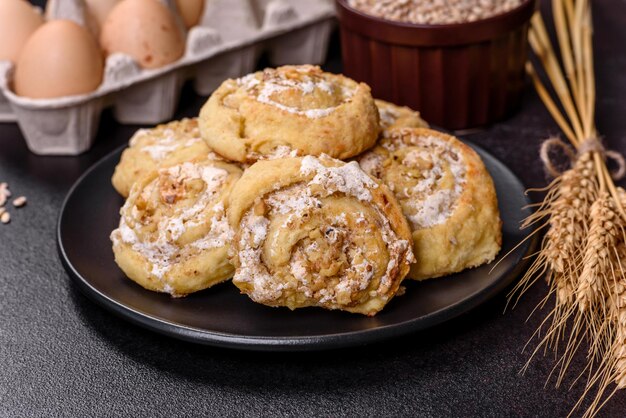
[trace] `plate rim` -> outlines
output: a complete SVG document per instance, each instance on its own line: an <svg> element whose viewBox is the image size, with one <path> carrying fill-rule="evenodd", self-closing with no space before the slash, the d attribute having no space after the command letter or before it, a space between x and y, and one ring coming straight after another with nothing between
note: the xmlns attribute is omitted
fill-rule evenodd
<svg viewBox="0 0 626 418"><path fill-rule="evenodd" d="M120 302L98 290L72 266L63 244L62 228L66 207L76 190L90 174L129 146L124 144L111 151L89 167L73 184L68 191L61 206L56 226L56 241L59 257L64 268L68 274L78 286L82 293L102 307L137 325L157 333L185 341L205 345L253 351L318 351L370 344L437 326L472 310L483 304L512 283L530 262L528 255L532 254L538 243L538 235L534 229L529 230L528 234L520 244L526 246L524 253L512 269L490 285L448 306L427 314L401 322L363 330L321 335L289 337L250 336L213 331L172 322L135 309ZM523 182L501 161L483 148L468 140L461 139L462 142L490 157L510 174L520 188L525 189ZM525 199L531 204L530 200L526 195Z"/></svg>

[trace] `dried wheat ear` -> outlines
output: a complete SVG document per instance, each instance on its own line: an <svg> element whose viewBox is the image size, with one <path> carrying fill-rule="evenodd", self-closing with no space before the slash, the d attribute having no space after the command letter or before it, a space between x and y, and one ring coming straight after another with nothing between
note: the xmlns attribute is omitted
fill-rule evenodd
<svg viewBox="0 0 626 418"><path fill-rule="evenodd" d="M593 400L582 417L594 417L617 390L626 388L626 211L626 192L615 185L614 180L626 174L626 164L622 155L604 148L595 125L595 88L592 39L591 1L587 0L552 0L552 8L562 67L558 59L541 15L537 13L532 20L529 41L535 56L526 67L538 94L567 138L569 145L553 137L544 142L540 156L548 172L555 176L555 180L544 189L546 196L523 226L536 228L534 232L546 231L541 247L532 265L513 291L511 298L520 296L542 277L546 279L550 290L538 308L542 308L551 300L555 303L534 335L543 335L524 369L528 368L535 354L550 348L556 353L557 360L548 378L555 377L557 387L563 383L575 353L586 350L587 366L575 375L572 385L582 377L586 386L572 414L588 396ZM565 151L572 160L572 168L560 174L551 163L548 151L556 148ZM620 168L616 173L609 173L606 159L614 160Z"/></svg>

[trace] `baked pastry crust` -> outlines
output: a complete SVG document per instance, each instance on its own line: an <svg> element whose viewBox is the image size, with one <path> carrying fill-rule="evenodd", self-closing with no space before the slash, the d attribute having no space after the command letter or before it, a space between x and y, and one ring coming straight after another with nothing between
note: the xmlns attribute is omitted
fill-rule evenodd
<svg viewBox="0 0 626 418"><path fill-rule="evenodd" d="M379 117L369 86L339 75L325 73L318 66L303 65L299 66L286 66L257 72L238 79L228 79L214 92L200 112L200 129L209 146L230 160L242 162L255 162L263 157L277 153L284 154L294 149L304 155L317 155L326 154L332 157L344 159L357 155L374 145L379 133Z"/></svg>
<svg viewBox="0 0 626 418"><path fill-rule="evenodd" d="M408 272L410 263L413 259L410 229L399 205L389 190L363 172L356 162L346 163L326 157L305 157L259 161L246 171L233 190L228 211L229 223L238 226L233 243L233 262L236 267L233 283L256 302L271 306L285 306L291 309L313 306L343 310L372 316L381 310L396 293L401 282Z"/></svg>
<svg viewBox="0 0 626 418"><path fill-rule="evenodd" d="M167 167L185 162L208 158L217 161L224 161L221 157L211 151L206 142L201 139L197 118L192 118L163 124L151 129L139 129L129 141L129 147L123 152L119 163L116 167L112 180L113 187L124 197L128 197L132 185L142 177L162 167Z"/></svg>
<svg viewBox="0 0 626 418"><path fill-rule="evenodd" d="M417 263L412 265L409 277L418 280L443 276L493 261L501 246L501 225L496 194L492 179L475 151L452 136L425 128L388 130L374 149L359 158L359 162L364 171L386 184L394 193L411 225Z"/></svg>
<svg viewBox="0 0 626 418"><path fill-rule="evenodd" d="M227 199L235 183L241 177L241 171L237 166L223 162L206 160L194 163L188 162L156 171L142 178L132 187L130 195L120 212L121 216L119 228L112 232L111 237L116 262L129 278L148 290L167 293L179 297L204 289L230 278L234 270L227 256L233 234L226 217Z"/></svg>
<svg viewBox="0 0 626 418"><path fill-rule="evenodd" d="M379 111L380 119L380 123L382 130L387 130L399 128L428 128L429 124L421 118L420 113L408 107L395 105L395 104L378 99L376 98L375 103Z"/></svg>

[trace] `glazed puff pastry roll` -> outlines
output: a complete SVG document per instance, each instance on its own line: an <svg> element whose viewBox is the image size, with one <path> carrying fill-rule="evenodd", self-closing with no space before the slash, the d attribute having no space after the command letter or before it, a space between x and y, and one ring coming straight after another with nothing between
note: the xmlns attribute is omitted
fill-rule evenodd
<svg viewBox="0 0 626 418"><path fill-rule="evenodd" d="M228 259L228 252L233 235L225 214L229 194L242 173L237 166L223 162L205 160L193 163L189 162L162 169L142 178L132 188L128 199L120 211L121 217L119 227L111 235L116 263L129 278L148 290L168 293L177 298L209 287L231 277L234 269Z"/></svg>
<svg viewBox="0 0 626 418"><path fill-rule="evenodd" d="M501 244L501 225L497 199L492 179L476 152L452 136L424 128L387 130L378 146L358 159L364 171L385 183L394 193L411 225L416 261L412 266L408 277L419 280L443 276L492 261L499 252Z"/></svg>
<svg viewBox="0 0 626 418"><path fill-rule="evenodd" d="M326 157L303 157L261 161L248 168L233 190L228 213L230 223L238 226L233 243L233 262L236 267L233 283L256 302L271 306L285 306L291 309L313 306L348 311L372 316L381 310L396 293L413 260L410 229L397 202L390 191L363 172L356 162L346 163Z"/></svg>
<svg viewBox="0 0 626 418"><path fill-rule="evenodd" d="M227 80L214 92L200 112L200 126L202 135L212 149L231 160L242 162L254 162L274 153L285 154L292 150L304 155L317 155L326 154L332 157L344 159L357 155L374 145L380 132L378 111L368 86L345 77L324 72L317 66L303 65L299 66L286 66L257 72L238 79Z"/></svg>
<svg viewBox="0 0 626 418"><path fill-rule="evenodd" d="M429 127L428 123L421 118L420 113L404 106L399 106L376 98L375 103L378 109L380 117L380 125L382 130L386 130L400 128L417 128L422 127L427 128Z"/></svg>
<svg viewBox="0 0 626 418"><path fill-rule="evenodd" d="M217 161L225 161L220 157L212 152L200 135L197 118L175 121L149 129L140 129L134 134L129 143L129 147L123 152L120 162L116 167L112 180L113 187L124 197L128 197L132 185L142 177L160 168L174 165L189 161L203 159L211 159Z"/></svg>

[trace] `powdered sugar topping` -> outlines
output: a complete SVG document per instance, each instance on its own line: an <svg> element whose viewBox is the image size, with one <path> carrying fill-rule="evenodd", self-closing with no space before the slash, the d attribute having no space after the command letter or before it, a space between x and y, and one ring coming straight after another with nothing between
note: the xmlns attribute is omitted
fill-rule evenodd
<svg viewBox="0 0 626 418"><path fill-rule="evenodd" d="M291 158L296 157L301 153L297 150L293 149L286 145L279 145L270 152L266 154L259 153L255 152L249 152L248 157L251 161L267 160L271 160L285 158Z"/></svg>
<svg viewBox="0 0 626 418"><path fill-rule="evenodd" d="M383 168L382 164L384 161L383 157L379 154L374 152L369 152L359 159L359 164L362 170L371 175L375 177L379 177L380 170L381 172Z"/></svg>
<svg viewBox="0 0 626 418"><path fill-rule="evenodd" d="M143 152L148 154L152 160L159 162L167 158L174 151L202 142L199 129L196 125L186 131L184 135L170 128L138 129L129 142L130 147L136 147Z"/></svg>
<svg viewBox="0 0 626 418"><path fill-rule="evenodd" d="M224 206L220 196L229 175L224 169L204 164L185 163L177 166L161 169L157 178L145 186L143 190L134 190L122 209L119 228L112 232L111 238L115 246L128 244L152 266L150 273L163 283L163 292L172 287L168 283L167 273L175 263L182 262L196 254L201 250L224 247L233 238L233 232L226 219ZM183 235L194 228L200 228L207 231L197 239L186 244L178 242ZM204 184L203 189L193 197L187 194L186 185L200 179ZM154 196L159 196L160 201L155 209L149 212L137 206L138 199L148 201L148 205L153 204ZM158 222L156 230L151 231L150 223Z"/></svg>
<svg viewBox="0 0 626 418"><path fill-rule="evenodd" d="M276 94L291 90L299 91L304 95L311 95L318 89L329 95L339 91L343 99L343 103L349 100L355 92L342 85L334 85L324 78L323 74L317 67L307 66L295 67L298 77L291 77L279 69L268 69L261 73L250 74L237 80L237 84L242 87L258 101L278 108L292 114L303 115L311 119L323 118L333 113L337 107L332 107L309 109L300 109L280 103L272 97Z"/></svg>
<svg viewBox="0 0 626 418"><path fill-rule="evenodd" d="M378 107L380 118L380 123L383 129L385 129L393 125L397 120L400 116L397 110L390 106L380 106Z"/></svg>
<svg viewBox="0 0 626 418"><path fill-rule="evenodd" d="M323 187L330 193L340 192L357 198L362 201L370 201L372 197L371 193L369 189L377 188L378 184L362 170L356 162L327 167L318 158L311 156L307 156L302 159L300 173L304 175L314 174L314 178L310 181L309 185L319 185Z"/></svg>
<svg viewBox="0 0 626 418"><path fill-rule="evenodd" d="M414 260L409 240L400 240L380 208L374 206L375 219L361 211L354 213L343 213L327 218L324 209L329 202L324 200L329 194L340 193L368 203L372 200L371 189L378 187L377 183L359 169L358 164L343 164L337 167L327 167L316 157L303 157L301 165L301 174L313 177L310 181L293 185L273 192L264 197L265 215L257 215L252 207L242 218L238 248L239 265L233 279L235 283L247 283L253 288L246 291L252 299L258 302L272 304L289 294L298 293L310 299L312 303L327 306L340 306L351 303L351 298L356 294L369 288L375 277L380 279L378 286L371 290L371 297L387 300L389 290L393 285L399 267ZM355 241L355 237L363 234L372 235L380 232L390 258L384 272L377 270L378 263L370 258L379 252L368 253ZM290 258L286 265L275 264L273 247L279 237L282 243L286 240L292 245ZM263 257L266 246L272 256L268 260ZM289 235L301 237L294 242L287 239ZM309 225L319 225L310 230ZM314 190L313 185L323 186Z"/></svg>
<svg viewBox="0 0 626 418"><path fill-rule="evenodd" d="M466 180L466 168L461 155L451 142L435 136L416 136L402 130L400 134L394 134L384 139L382 145L386 149L392 153L404 147L413 145L398 164L411 168L428 166L420 170L420 179L413 180L414 186L399 189L397 183L389 185L403 205L408 211L407 216L414 229L420 229L427 228L444 223L453 213L456 208L458 200L463 191ZM382 157L375 152L370 152L361 159L361 167L370 174L377 176L381 174L380 165L383 161ZM407 145L400 135L411 135L411 144Z"/></svg>

